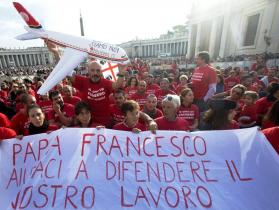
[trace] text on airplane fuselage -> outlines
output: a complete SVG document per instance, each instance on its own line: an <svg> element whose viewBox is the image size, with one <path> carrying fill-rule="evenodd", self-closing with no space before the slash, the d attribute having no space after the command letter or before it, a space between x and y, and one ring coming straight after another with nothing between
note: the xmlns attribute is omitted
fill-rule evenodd
<svg viewBox="0 0 279 210"><path fill-rule="evenodd" d="M93 48L101 50L107 50L113 53L118 53L119 51L119 47L114 46L112 45L108 45L105 43L100 42L96 41L92 41L89 45L90 49Z"/></svg>

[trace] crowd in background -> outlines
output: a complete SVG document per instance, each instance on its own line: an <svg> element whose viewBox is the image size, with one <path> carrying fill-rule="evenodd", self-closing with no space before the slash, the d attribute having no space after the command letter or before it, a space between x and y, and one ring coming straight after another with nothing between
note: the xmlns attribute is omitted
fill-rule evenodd
<svg viewBox="0 0 279 210"><path fill-rule="evenodd" d="M195 69L179 69L178 65L188 60L163 61L167 64L171 64L171 68L163 71L150 72L150 62L139 59L133 60L130 65L126 66L119 65L118 79L114 82L103 78L100 65L92 60L87 63L87 75L79 75L79 69L76 75L66 78L47 94L42 96L37 94L37 90L41 87L45 78L52 70L52 66L29 67L17 69L0 69L0 74L12 77L33 75L32 78L6 80L1 82L0 99L0 139L12 137L22 138L22 136L53 131L62 127L95 127L99 129L106 128L136 132L148 130L179 130L186 131L239 129L260 126L278 153L279 146L277 142L279 138L279 72L276 66L270 68L266 67L267 55L257 55L255 64L251 68L229 67L225 69L221 68L213 68L210 64L210 55L206 52L202 52L197 55L195 62L197 66ZM239 60L254 57L252 56L239 56ZM235 61L236 58L228 58L223 61ZM159 59L155 65L162 65ZM274 57L278 55L269 55Z"/></svg>

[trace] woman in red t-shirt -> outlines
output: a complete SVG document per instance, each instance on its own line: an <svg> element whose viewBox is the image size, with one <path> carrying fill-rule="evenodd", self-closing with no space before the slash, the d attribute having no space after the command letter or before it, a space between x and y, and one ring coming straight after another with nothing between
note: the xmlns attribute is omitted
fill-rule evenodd
<svg viewBox="0 0 279 210"><path fill-rule="evenodd" d="M174 95L168 94L162 101L162 108L164 116L161 117L156 119L155 120L158 126L158 130L171 130L184 131L188 131L190 130L188 120L187 122L184 118L178 117L178 111L180 107L180 99L178 95Z"/></svg>
<svg viewBox="0 0 279 210"><path fill-rule="evenodd" d="M181 101L181 105L179 110L178 112L178 116L183 118L188 121L190 130L192 131L197 129L198 127L199 115L200 117L199 109L194 103L193 105L194 96L193 91L189 88L185 88L187 89L182 90L180 97Z"/></svg>
<svg viewBox="0 0 279 210"><path fill-rule="evenodd" d="M51 131L57 130L59 128L55 125L52 125L46 120L45 115L40 107L36 105L31 105L27 110L28 117L29 123L28 127L24 129L24 136L50 132ZM22 136L18 136L19 139Z"/></svg>
<svg viewBox="0 0 279 210"><path fill-rule="evenodd" d="M146 126L140 123L139 124L140 109L139 104L135 101L131 100L127 100L129 101L124 102L121 107L121 110L125 117L124 121L113 126L113 129L117 130L130 131L137 133L141 131L145 131L146 130Z"/></svg>
<svg viewBox="0 0 279 210"><path fill-rule="evenodd" d="M125 89L125 93L127 94L127 98L129 98L134 94L137 92L138 87L138 83L139 83L137 78L134 76L132 76L132 78L131 76L127 82L127 87Z"/></svg>
<svg viewBox="0 0 279 210"><path fill-rule="evenodd" d="M210 107L208 111L206 111L204 117L202 122L201 120L201 127L200 125L201 130L223 130L234 129L238 129L239 127L238 123L234 120L233 120L235 116L236 112L235 111L236 106L236 102L229 100L214 100L210 101Z"/></svg>
<svg viewBox="0 0 279 210"><path fill-rule="evenodd" d="M185 75L181 75L179 78L180 83L179 84L176 89L176 93L179 95L180 95L182 90L187 88L188 86L188 77Z"/></svg>

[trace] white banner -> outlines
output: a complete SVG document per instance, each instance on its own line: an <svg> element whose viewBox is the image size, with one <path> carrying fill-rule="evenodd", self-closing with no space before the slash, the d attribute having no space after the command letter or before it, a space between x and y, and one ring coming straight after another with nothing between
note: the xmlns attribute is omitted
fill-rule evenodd
<svg viewBox="0 0 279 210"><path fill-rule="evenodd" d="M52 210L71 209L88 209L109 210L132 209L140 210L147 209L205 209L228 210L279 210L279 167L278 156L266 139L256 128L222 131L196 132L191 133L181 132L158 131L155 135L148 132L137 134L127 132L103 129L99 130L93 129L66 128L50 133L25 137L22 141L12 140L2 142L0 148L0 210L17 209L48 209Z"/></svg>

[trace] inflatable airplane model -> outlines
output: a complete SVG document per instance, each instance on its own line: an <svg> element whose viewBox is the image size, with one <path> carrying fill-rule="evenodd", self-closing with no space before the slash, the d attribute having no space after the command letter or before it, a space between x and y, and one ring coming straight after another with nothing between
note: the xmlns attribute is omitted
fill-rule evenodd
<svg viewBox="0 0 279 210"><path fill-rule="evenodd" d="M21 4L17 2L13 2L14 6L18 12L22 17L27 24L24 28L26 29L27 33L17 36L16 39L21 40L28 40L40 38L54 43L57 45L65 48L63 55L60 60L44 83L38 91L38 94L43 95L45 94L63 79L68 75L83 61L88 58L93 58L112 62L116 63L120 63L124 64L129 62L129 59L125 51L121 48L117 46L97 41L87 39L83 37L74 36L52 31L48 31L43 29L41 25Z"/></svg>

